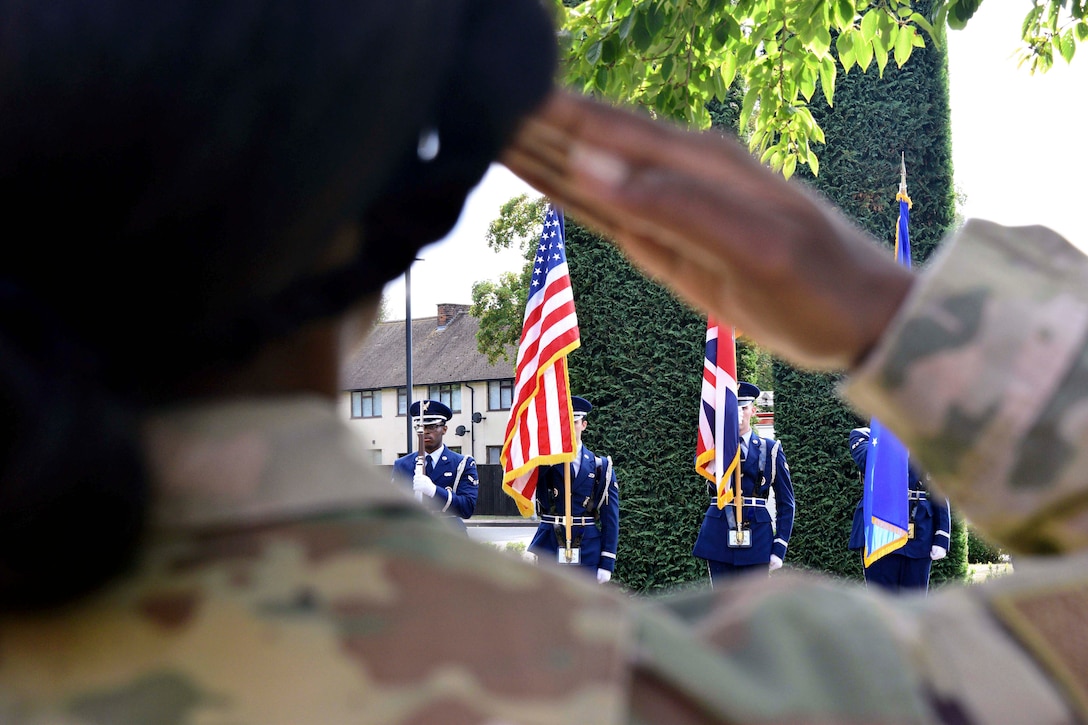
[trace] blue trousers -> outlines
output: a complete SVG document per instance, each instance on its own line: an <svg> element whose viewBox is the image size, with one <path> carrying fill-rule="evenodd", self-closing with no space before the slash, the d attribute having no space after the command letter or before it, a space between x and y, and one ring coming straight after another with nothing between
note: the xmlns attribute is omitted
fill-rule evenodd
<svg viewBox="0 0 1088 725"><path fill-rule="evenodd" d="M706 560L707 562L711 586L713 588L716 581L722 581L759 573L768 574L768 563L761 563L750 565L735 565L723 562L710 560Z"/></svg>
<svg viewBox="0 0 1088 725"><path fill-rule="evenodd" d="M916 591L927 592L932 561L929 557L919 558L912 558L892 553L880 558L864 570L865 583L879 586L893 593L904 591Z"/></svg>

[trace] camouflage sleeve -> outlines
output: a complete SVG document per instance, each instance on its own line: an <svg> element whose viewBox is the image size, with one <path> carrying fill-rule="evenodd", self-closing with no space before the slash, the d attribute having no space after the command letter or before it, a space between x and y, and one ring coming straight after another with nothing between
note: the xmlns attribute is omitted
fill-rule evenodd
<svg viewBox="0 0 1088 725"><path fill-rule="evenodd" d="M1054 590L1068 608L1071 572L1045 569L999 580L984 598L970 588L953 589L923 598L899 597L796 572L766 578L754 577L715 590L658 601L668 612L651 610L637 622L638 647L632 666L629 723L687 722L961 723L1077 722L1072 706L1083 696L1082 668L1064 666L1082 650L1069 634L1077 616L1071 609L1053 623L1017 613L1035 611ZM1027 636L1050 637L1066 649L1042 667L1008 631L1008 627L1045 627ZM991 615L992 608L1008 609L1012 616Z"/></svg>
<svg viewBox="0 0 1088 725"><path fill-rule="evenodd" d="M1088 257L1060 236L1043 227L1009 228L974 219L945 247L921 277L888 332L842 390L847 400L894 430L961 512L989 537L1018 552L1051 552L1081 549L1088 541L1088 480L1082 475L1088 464Z"/></svg>

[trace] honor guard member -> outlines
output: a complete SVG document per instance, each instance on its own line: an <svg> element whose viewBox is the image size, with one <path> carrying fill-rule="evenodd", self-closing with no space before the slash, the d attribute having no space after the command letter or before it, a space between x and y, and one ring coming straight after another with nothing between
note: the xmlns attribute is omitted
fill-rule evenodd
<svg viewBox="0 0 1088 725"><path fill-rule="evenodd" d="M454 452L442 444L448 421L453 415L451 409L440 401L428 400L414 402L409 410L417 434L422 433L425 463L421 471L417 471L420 455L419 450L401 457L393 464L393 481L411 482L414 493L438 514L449 519L459 528L467 533L464 521L472 516L477 502L479 478L474 458ZM420 416L421 403L426 403L425 414Z"/></svg>
<svg viewBox="0 0 1088 725"><path fill-rule="evenodd" d="M864 569L866 583L877 585L894 592L905 590L918 590L927 591L932 562L946 557L950 542L950 511L947 499L932 496L914 466L908 466L909 496L909 512L908 539L905 545L883 556ZM867 453L871 434L869 426L852 430L849 437L850 452L864 479ZM863 551L865 543L863 501L859 501L854 513L848 549Z"/></svg>
<svg viewBox="0 0 1088 725"><path fill-rule="evenodd" d="M540 467L536 490L536 509L541 522L528 549L541 560L579 566L603 584L610 580L615 567L618 541L619 511L618 486L611 457L600 457L581 444L582 434L587 427L587 416L593 407L589 400L572 395L577 456L572 462ZM578 553L568 562L566 558L565 478L563 467L571 465L571 548Z"/></svg>
<svg viewBox="0 0 1088 725"><path fill-rule="evenodd" d="M782 566L792 531L795 503L788 465L780 442L760 436L751 425L755 402L761 392L757 386L747 382L738 382L741 487L743 499L743 521L737 523L734 503L719 510L714 483L707 483L711 498L692 554L707 561L712 587L717 579L751 572L774 571ZM776 513L772 514L768 501L773 492ZM741 531L741 536L731 536L730 531Z"/></svg>

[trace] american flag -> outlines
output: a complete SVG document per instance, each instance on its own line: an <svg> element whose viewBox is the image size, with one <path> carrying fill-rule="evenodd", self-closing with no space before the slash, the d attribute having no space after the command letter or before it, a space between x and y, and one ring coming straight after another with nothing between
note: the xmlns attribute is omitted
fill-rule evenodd
<svg viewBox="0 0 1088 725"><path fill-rule="evenodd" d="M699 421L695 470L717 486L717 508L724 508L733 499L732 480L739 461L739 427L736 371L735 330L708 318Z"/></svg>
<svg viewBox="0 0 1088 725"><path fill-rule="evenodd" d="M543 228L535 257L517 359L513 402L500 458L504 473L503 488L515 501L524 517L532 516L538 466L573 460L574 455L573 412L568 385L566 356L580 344L573 294L565 252L564 224L562 214L548 203Z"/></svg>

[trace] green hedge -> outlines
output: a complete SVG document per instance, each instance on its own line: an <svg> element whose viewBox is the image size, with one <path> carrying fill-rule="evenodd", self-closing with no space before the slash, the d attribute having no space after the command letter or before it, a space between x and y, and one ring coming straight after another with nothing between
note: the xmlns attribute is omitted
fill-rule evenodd
<svg viewBox="0 0 1088 725"><path fill-rule="evenodd" d="M799 168L798 177L838 206L859 225L893 250L898 212L896 197L900 179L900 153L906 157L908 193L914 203L909 220L913 266L921 268L951 227L955 217L945 52L930 47L917 50L902 70L889 63L881 79L874 65L865 74L856 70L838 79L833 109L820 99L812 104L813 114L826 132L827 144L820 149L820 176L813 178L807 167ZM775 366L776 430L790 459L798 501L797 524L790 548L793 563L860 579L862 569L855 553L845 552L853 509L860 494L857 472L846 447L850 428L868 421L860 420L834 395L838 376L799 371L778 362ZM967 572L967 544L963 524L954 510L950 556L933 566L932 583L965 579Z"/></svg>

